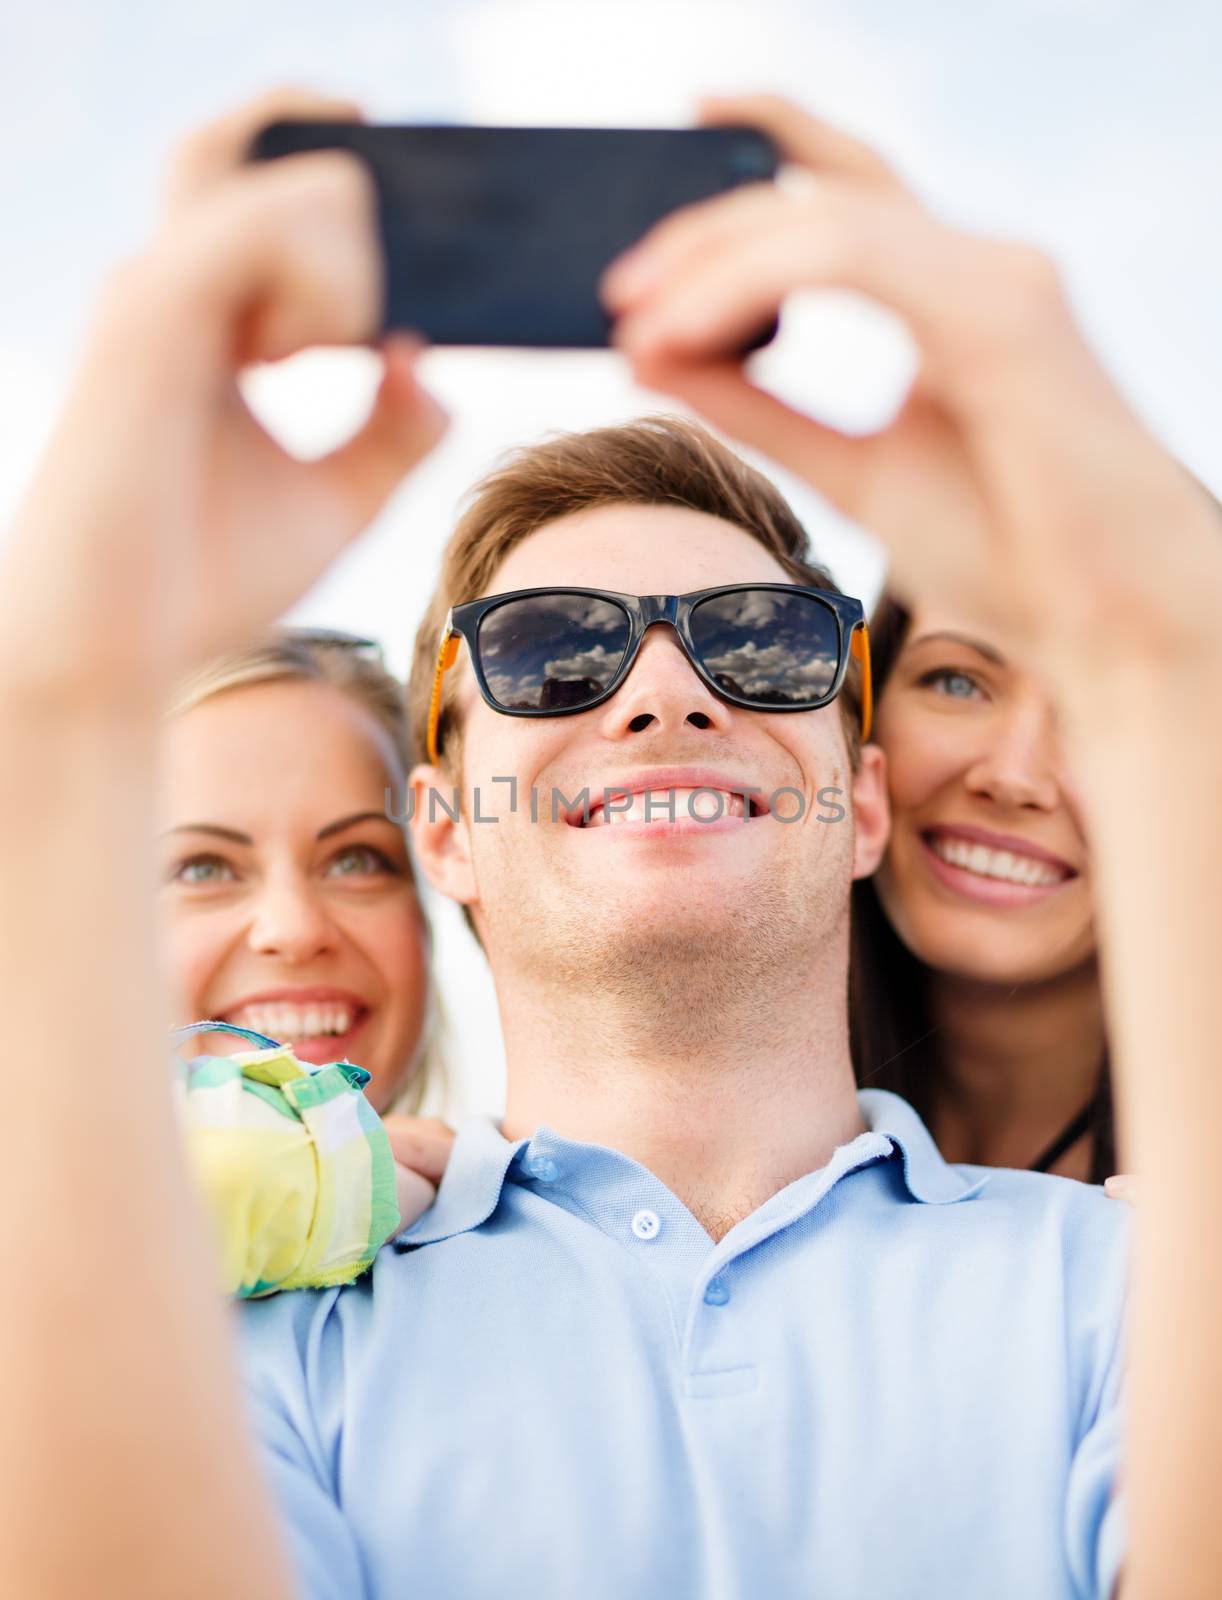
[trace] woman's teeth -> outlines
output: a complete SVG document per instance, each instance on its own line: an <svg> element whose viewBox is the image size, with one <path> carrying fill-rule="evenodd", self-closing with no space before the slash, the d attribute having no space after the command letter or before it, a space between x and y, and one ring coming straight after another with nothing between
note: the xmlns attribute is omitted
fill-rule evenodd
<svg viewBox="0 0 1222 1600"><path fill-rule="evenodd" d="M981 876L1029 886L1051 886L1064 880L1068 873L1045 862L1007 851L992 850L982 844L941 836L929 840L930 847L937 856L947 863Z"/></svg>
<svg viewBox="0 0 1222 1600"><path fill-rule="evenodd" d="M699 787L691 789L663 789L618 795L612 792L610 809L600 801L590 809L586 827L609 826L631 822L669 823L687 818L703 821L715 821L725 817L745 818L744 794Z"/></svg>
<svg viewBox="0 0 1222 1600"><path fill-rule="evenodd" d="M352 1008L338 1004L319 1004L302 1007L284 1003L271 1003L242 1007L229 1018L235 1024L279 1040L303 1040L317 1037L338 1036L348 1033L353 1025L354 1015Z"/></svg>

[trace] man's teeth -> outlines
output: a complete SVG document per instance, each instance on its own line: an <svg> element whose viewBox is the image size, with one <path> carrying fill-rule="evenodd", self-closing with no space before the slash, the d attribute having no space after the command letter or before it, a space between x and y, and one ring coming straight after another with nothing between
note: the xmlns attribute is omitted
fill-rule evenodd
<svg viewBox="0 0 1222 1600"><path fill-rule="evenodd" d="M931 848L939 858L955 866L985 877L1031 886L1048 886L1061 882L1068 874L1045 862L1007 851L993 850L981 844L947 837L934 837L930 842Z"/></svg>
<svg viewBox="0 0 1222 1600"><path fill-rule="evenodd" d="M685 789L679 788L636 792L630 795L611 793L611 807L606 807L601 800L591 806L585 827L610 826L631 822L648 822L664 824L689 818L701 821L714 821L725 817L744 818L744 794L701 787Z"/></svg>
<svg viewBox="0 0 1222 1600"><path fill-rule="evenodd" d="M322 1004L299 1006L283 1003L270 1003L242 1007L230 1018L235 1024L280 1040L297 1039L344 1035L351 1029L354 1019L352 1008L341 1004Z"/></svg>

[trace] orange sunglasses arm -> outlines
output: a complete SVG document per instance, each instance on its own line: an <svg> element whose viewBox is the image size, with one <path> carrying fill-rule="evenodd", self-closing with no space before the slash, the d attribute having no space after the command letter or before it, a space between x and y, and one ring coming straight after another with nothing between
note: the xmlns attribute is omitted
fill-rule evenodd
<svg viewBox="0 0 1222 1600"><path fill-rule="evenodd" d="M430 762L436 764L439 759L437 737L442 701L442 685L445 672L454 664L458 653L460 636L450 631L450 624L447 618L439 648L433 679L427 725L427 749Z"/></svg>
<svg viewBox="0 0 1222 1600"><path fill-rule="evenodd" d="M873 701L871 659L867 624L863 622L859 627L854 629L851 639L851 655L861 663L862 673L862 725L861 738L863 743L869 739L873 716Z"/></svg>

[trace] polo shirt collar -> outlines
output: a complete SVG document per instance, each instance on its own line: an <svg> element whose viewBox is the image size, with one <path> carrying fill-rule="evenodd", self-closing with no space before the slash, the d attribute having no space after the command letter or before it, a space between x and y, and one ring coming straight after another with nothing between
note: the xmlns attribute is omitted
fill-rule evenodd
<svg viewBox="0 0 1222 1600"><path fill-rule="evenodd" d="M434 1203L420 1218L393 1238L395 1247L405 1249L434 1242L473 1229L488 1219L498 1204L509 1165L531 1140L507 1141L490 1117L478 1116L465 1121L458 1133Z"/></svg>
<svg viewBox="0 0 1222 1600"><path fill-rule="evenodd" d="M396 1248L404 1250L435 1242L476 1228L491 1216L499 1201L508 1170L533 1139L527 1136L513 1142L506 1140L491 1117L479 1116L467 1120L460 1130L433 1206L392 1240ZM863 1117L872 1133L885 1136L899 1152L905 1185L913 1199L926 1204L948 1204L975 1196L989 1179L987 1173L971 1181L943 1160L924 1124L907 1102L886 1090L865 1090L857 1094ZM534 1137L558 1138L550 1129L542 1126Z"/></svg>
<svg viewBox="0 0 1222 1600"><path fill-rule="evenodd" d="M899 1096L885 1090L863 1090L858 1092L858 1101L867 1124L873 1132L884 1134L900 1152L905 1184L914 1200L929 1204L945 1204L967 1199L977 1194L989 1180L988 1171L971 1180L943 1159L925 1125L912 1107Z"/></svg>

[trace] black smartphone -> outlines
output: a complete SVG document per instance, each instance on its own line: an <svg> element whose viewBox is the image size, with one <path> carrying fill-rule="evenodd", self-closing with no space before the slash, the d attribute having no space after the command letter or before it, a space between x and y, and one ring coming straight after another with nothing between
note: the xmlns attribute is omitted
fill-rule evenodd
<svg viewBox="0 0 1222 1600"><path fill-rule="evenodd" d="M610 261L676 208L776 174L777 153L769 138L755 129L735 127L672 130L490 127L436 125L374 126L357 123L279 121L260 131L250 150L252 160L336 147L351 150L367 163L375 180L387 271L383 329L414 328L434 344L590 348L607 345L610 321L596 294L599 276ZM749 346L765 344L776 332L775 320Z"/></svg>

